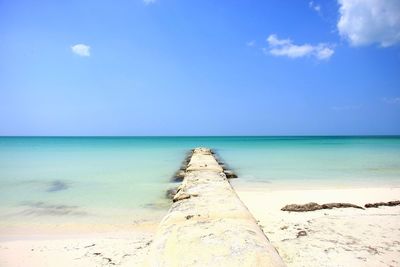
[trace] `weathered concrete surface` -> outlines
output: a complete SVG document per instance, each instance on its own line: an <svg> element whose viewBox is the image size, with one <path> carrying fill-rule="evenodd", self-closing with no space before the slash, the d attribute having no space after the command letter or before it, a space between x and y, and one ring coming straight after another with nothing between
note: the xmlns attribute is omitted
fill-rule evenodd
<svg viewBox="0 0 400 267"><path fill-rule="evenodd" d="M194 152L187 168L185 177L174 198L174 202L169 212L161 222L150 251L149 258L145 265L149 266L285 266L275 249L270 243L252 216L233 190L226 177L221 166L217 162L209 149L197 148Z"/></svg>

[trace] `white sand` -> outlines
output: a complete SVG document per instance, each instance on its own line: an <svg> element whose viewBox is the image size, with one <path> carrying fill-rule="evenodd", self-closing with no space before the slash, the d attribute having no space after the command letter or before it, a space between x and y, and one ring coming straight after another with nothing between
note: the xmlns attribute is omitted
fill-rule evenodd
<svg viewBox="0 0 400 267"><path fill-rule="evenodd" d="M332 202L348 202L362 206L366 203L395 200L400 200L400 188L381 188L298 190L269 190L264 186L256 188L246 188L237 186L236 190L239 196L255 217L272 243L277 249L288 266L400 266L400 206L373 208L362 210L352 208L325 210L298 213L294 212L284 212L279 209L288 204L304 204L310 202L316 202L320 204ZM304 230L308 232L306 236L297 237L298 232Z"/></svg>
<svg viewBox="0 0 400 267"><path fill-rule="evenodd" d="M0 241L0 267L6 267L10 266L14 267L19 266L23 267L30 266L34 267L39 266L55 266L59 267L76 266L88 267L95 266L139 266L147 255L149 246L151 244L158 222L150 224L139 224L130 226L112 225L99 225L95 226L90 230L83 226L60 226L58 230L51 229L32 229L24 240ZM13 235L1 235L9 238L22 238L24 237ZM59 230L65 230L67 233L61 234Z"/></svg>
<svg viewBox="0 0 400 267"><path fill-rule="evenodd" d="M360 205L370 202L400 200L400 188L386 188L287 190L272 190L260 185L251 187L235 186L239 196L262 226L267 236L289 266L400 266L400 207L384 207L361 210L352 208L314 211L304 213L284 212L280 210L286 204L302 204L313 201L321 204L331 202L348 202ZM16 229L11 234L8 228L0 227L0 261L0 267L17 266L86 266L138 266L147 255L149 245L156 230L158 222L142 223L129 226L98 226L91 231L97 234L85 234L88 228L73 226L57 226L57 231L50 228L33 230L28 228L24 230ZM297 238L297 232L305 230L308 235ZM3 241L12 237L20 240ZM22 233L18 237L17 232Z"/></svg>

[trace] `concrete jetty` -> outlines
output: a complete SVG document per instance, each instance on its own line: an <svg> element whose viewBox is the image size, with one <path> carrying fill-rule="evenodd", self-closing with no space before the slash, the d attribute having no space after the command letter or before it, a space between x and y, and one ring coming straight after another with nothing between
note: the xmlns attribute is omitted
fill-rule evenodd
<svg viewBox="0 0 400 267"><path fill-rule="evenodd" d="M161 222L157 233L150 249L147 266L275 266L285 266L276 249L272 246L252 215L240 200L231 186L222 168L213 155L211 150L206 148L195 148L184 172L184 178L173 199L173 203L168 213Z"/></svg>

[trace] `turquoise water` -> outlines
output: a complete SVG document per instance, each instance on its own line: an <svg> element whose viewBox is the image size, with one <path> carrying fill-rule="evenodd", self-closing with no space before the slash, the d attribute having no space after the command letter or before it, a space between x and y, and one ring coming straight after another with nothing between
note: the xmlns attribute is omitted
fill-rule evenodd
<svg viewBox="0 0 400 267"><path fill-rule="evenodd" d="M90 218L102 219L110 221L130 220L143 212L168 209L168 201L164 199L166 189L170 187L170 178L179 167L187 151L193 147L204 146L214 148L219 154L239 175L239 183L262 183L267 186L292 185L333 185L342 186L358 184L400 185L400 137L152 137L112 138L90 137L85 138L51 137L2 137L0 141L0 217L3 222L45 222L55 219L73 222Z"/></svg>

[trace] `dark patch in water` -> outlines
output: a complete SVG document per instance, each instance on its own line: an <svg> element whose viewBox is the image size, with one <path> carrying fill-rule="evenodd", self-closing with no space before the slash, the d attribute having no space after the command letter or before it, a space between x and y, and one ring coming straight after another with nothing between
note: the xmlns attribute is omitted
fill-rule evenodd
<svg viewBox="0 0 400 267"><path fill-rule="evenodd" d="M59 180L54 180L56 181L51 182L47 190L45 191L50 192L55 192L65 190L67 190L69 187L67 183Z"/></svg>
<svg viewBox="0 0 400 267"><path fill-rule="evenodd" d="M62 216L66 215L79 216L83 216L88 215L86 212L79 210L79 206L67 205L56 205L50 204L43 202L24 202L20 205L27 208L20 213L23 215L46 216Z"/></svg>
<svg viewBox="0 0 400 267"><path fill-rule="evenodd" d="M271 181L267 180L255 180L254 182L265 183L269 183L267 184L273 183Z"/></svg>
<svg viewBox="0 0 400 267"><path fill-rule="evenodd" d="M155 203L149 203L141 205L142 207L150 209L165 209L169 207L170 205L170 203L168 202L159 202Z"/></svg>

